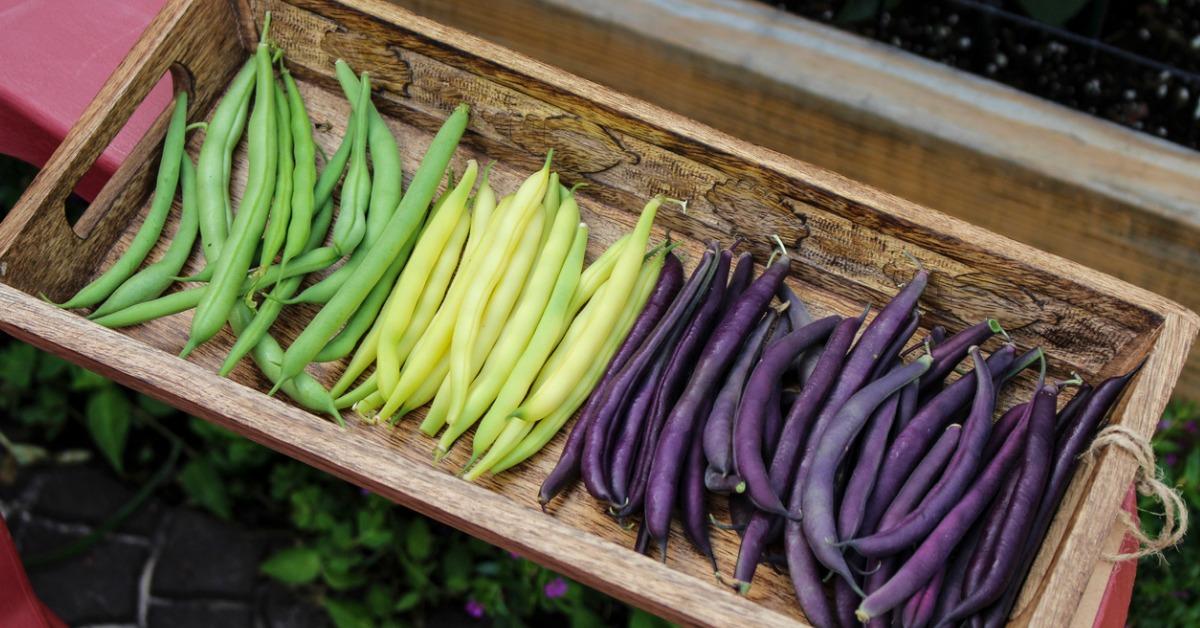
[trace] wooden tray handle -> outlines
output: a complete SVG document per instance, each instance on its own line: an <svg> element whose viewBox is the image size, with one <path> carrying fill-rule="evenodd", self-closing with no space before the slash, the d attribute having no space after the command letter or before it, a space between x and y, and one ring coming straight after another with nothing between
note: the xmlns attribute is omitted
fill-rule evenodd
<svg viewBox="0 0 1200 628"><path fill-rule="evenodd" d="M171 111L163 111L72 230L65 217L64 200L164 74L170 70L176 91L189 91L189 120L204 116L247 54L238 38L236 15L229 3L221 0L169 0L82 114L53 155L0 226L0 281L59 301L88 280L150 194L157 165L156 157Z"/></svg>

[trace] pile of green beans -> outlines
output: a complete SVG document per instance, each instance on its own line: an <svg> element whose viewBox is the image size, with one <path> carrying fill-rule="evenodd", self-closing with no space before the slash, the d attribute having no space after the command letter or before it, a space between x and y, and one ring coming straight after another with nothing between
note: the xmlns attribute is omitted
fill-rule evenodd
<svg viewBox="0 0 1200 628"><path fill-rule="evenodd" d="M126 327L194 309L182 358L218 337L227 324L233 333L218 373L228 377L247 356L282 393L308 409L342 422L341 411L352 407L365 422L395 422L423 405L432 403L419 429L438 440L434 457L441 460L461 437L475 427L468 478L511 467L543 447L588 396L642 308L664 262L663 246L646 253L660 197L646 205L636 227L588 266L584 265L589 233L576 196L551 169L553 153L509 195L498 194L490 170L469 159L457 173L450 165L468 123L468 107L457 106L431 141L405 190L399 144L372 100L372 78L337 60L334 71L351 110L340 146L319 164L314 129L300 88L286 68L283 52L271 40L268 12L257 45L206 123L195 167L185 148L187 96L177 96L164 143L155 192L146 218L122 258L62 306L92 309L88 318L106 327ZM286 349L270 333L289 305L321 306ZM160 238L177 191L181 196L178 228L161 258L138 271ZM247 183L238 203L231 202L232 157L245 134ZM330 391L305 370L311 365L351 357ZM190 276L180 276L198 240L203 270ZM320 273L304 290L305 278Z"/></svg>

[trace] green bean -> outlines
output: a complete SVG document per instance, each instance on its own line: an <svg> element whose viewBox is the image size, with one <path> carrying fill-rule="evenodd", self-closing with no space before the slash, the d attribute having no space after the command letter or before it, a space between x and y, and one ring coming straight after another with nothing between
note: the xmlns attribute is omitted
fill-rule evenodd
<svg viewBox="0 0 1200 628"><path fill-rule="evenodd" d="M353 276L366 252L365 247L371 247L400 201L402 178L399 150L394 137L373 104L368 101L367 111L370 115L367 140L372 168L370 199L367 208L364 238L360 246L355 249L346 263L298 296L290 303L326 303L347 279ZM360 90L359 80L344 61L338 60L336 64L337 77L347 98L354 99Z"/></svg>
<svg viewBox="0 0 1200 628"><path fill-rule="evenodd" d="M95 318L93 322L108 328L121 328L135 325L182 312L196 307L206 292L206 287L202 286L174 292L148 301L135 304L109 314Z"/></svg>
<svg viewBox="0 0 1200 628"><path fill-rule="evenodd" d="M663 196L655 196L644 208L631 238L623 248L609 278L602 289L603 295L602 309L598 310L582 338L573 344L560 346L556 351L566 351L564 362L545 381L512 415L528 421L535 421L546 416L563 403L573 387L585 373L621 315L622 309L629 301L643 261L643 255L657 211L663 200Z"/></svg>
<svg viewBox="0 0 1200 628"><path fill-rule="evenodd" d="M305 277L301 274L280 281L274 284L272 291L259 307L238 337L222 365L219 374L228 375L240 360L263 340L284 306L284 300L297 290ZM316 249L323 239L332 215L333 203L331 199L326 201L314 224L310 228L306 245L309 252ZM296 263L293 268L302 266Z"/></svg>
<svg viewBox="0 0 1200 628"><path fill-rule="evenodd" d="M340 425L345 426L340 411L334 406L333 399L320 383L305 372L278 385L286 395L308 410L320 413L326 413L333 417ZM272 383L280 381L279 363L284 353L277 341L266 333L253 349L252 357L259 368ZM253 315L247 305L240 303L235 303L231 311L230 324L236 335L249 325Z"/></svg>
<svg viewBox="0 0 1200 628"><path fill-rule="evenodd" d="M81 289L70 299L58 307L72 309L93 306L107 298L127 279L136 271L159 239L174 199L179 177L184 146L187 110L187 92L180 92L177 96L163 146L163 151L158 170L154 195L148 214L128 248L114 264L97 278Z"/></svg>
<svg viewBox="0 0 1200 628"><path fill-rule="evenodd" d="M464 104L458 106L435 136L415 173L409 188L380 238L370 249L356 276L346 283L318 313L287 350L281 363L282 381L299 374L312 360L352 315L420 224L468 122L468 107Z"/></svg>
<svg viewBox="0 0 1200 628"><path fill-rule="evenodd" d="M198 222L196 203L196 177L193 164L185 151L181 160L180 186L182 190L182 199L179 225L168 249L160 260L139 271L120 285L88 318L93 319L115 312L134 304L157 298L169 287L188 259L197 236Z"/></svg>
<svg viewBox="0 0 1200 628"><path fill-rule="evenodd" d="M359 387L335 399L335 405L340 409L352 407L354 404L375 392L375 375L373 372Z"/></svg>
<svg viewBox="0 0 1200 628"><path fill-rule="evenodd" d="M112 328L124 327L138 324L191 309L197 306L208 289L208 285L201 285L132 305L112 313L93 319L93 322ZM327 268L336 258L336 254L331 247L320 247L297 257L282 275L279 265L274 265L262 276L259 286L270 286L289 278L298 277ZM238 295L245 294L251 287L254 279L246 277L239 289ZM322 234L329 223L327 218L326 226L321 229ZM327 200L327 205L332 207L332 203Z"/></svg>
<svg viewBox="0 0 1200 628"><path fill-rule="evenodd" d="M329 362L339 360L350 354L363 336L375 321L412 252L418 238L416 233L405 245L400 255L396 258L380 280L372 289L362 304L341 330L313 360L317 362Z"/></svg>
<svg viewBox="0 0 1200 628"><path fill-rule="evenodd" d="M270 13L266 17L255 56L257 66L254 108L249 123L247 182L241 204L230 230L230 240L225 243L215 263L212 280L193 316L189 339L180 356L185 357L198 346L215 336L224 325L238 296L238 287L247 273L269 212L274 188L278 155L277 142L274 82L269 49L266 38L270 23Z"/></svg>
<svg viewBox="0 0 1200 628"><path fill-rule="evenodd" d="M280 260L280 267L285 269L291 259L306 249L310 233L314 209L319 206L315 204L316 164L312 124L294 79L284 67L281 71L287 97L290 116L288 121L293 142L293 160L291 210L284 247Z"/></svg>
<svg viewBox="0 0 1200 628"><path fill-rule="evenodd" d="M511 417L504 431L494 444L495 453L490 449L465 478L473 480L489 470L494 474L518 464L544 447L558 432L590 394L602 376L607 365L625 338L652 292L665 258L666 250L662 249L643 265L632 293L619 318L583 378L576 383L566 401L542 420L531 422Z"/></svg>
<svg viewBox="0 0 1200 628"><path fill-rule="evenodd" d="M345 182L343 183L339 212L334 224L332 238L333 246L344 255L350 255L365 236L365 214L370 192L370 176L366 161L368 117L365 109L370 100L370 80L368 74L364 72L358 96L354 103L354 122L352 152Z"/></svg>
<svg viewBox="0 0 1200 628"><path fill-rule="evenodd" d="M275 189L267 225L263 237L260 265L264 269L273 263L283 246L288 229L292 207L293 174L294 168L293 145L289 100L279 82L273 81L276 102L277 120L276 128L278 157Z"/></svg>
<svg viewBox="0 0 1200 628"><path fill-rule="evenodd" d="M365 109L368 116L368 140L372 174L370 200L368 208L364 244L369 247L376 241L401 200L402 188L401 155L395 138L369 97ZM360 82L346 62L340 59L335 62L335 73L346 97L351 100L360 90Z"/></svg>
<svg viewBox="0 0 1200 628"><path fill-rule="evenodd" d="M197 163L197 189L199 228L202 244L202 253L210 266L217 258L226 239L229 226L230 214L228 196L230 159L237 140L235 133L239 116L244 118L251 91L255 85L257 70L256 59L252 56L234 78L228 90L216 108L208 125Z"/></svg>
<svg viewBox="0 0 1200 628"><path fill-rule="evenodd" d="M494 404L501 389L513 372L514 366L523 356L555 290L566 259L575 246L586 248L586 229L579 221L579 209L573 198L569 196L562 200L550 228L544 230L545 242L518 302L478 375L471 384L466 403L458 415L450 414L446 417L450 427L443 436L438 446L439 452L444 452ZM569 304L570 294L562 298L562 308ZM578 280L577 270L572 285L572 292ZM581 232L585 236L581 245L578 241ZM582 264L582 252L580 252L580 271ZM557 192L557 184L551 188Z"/></svg>

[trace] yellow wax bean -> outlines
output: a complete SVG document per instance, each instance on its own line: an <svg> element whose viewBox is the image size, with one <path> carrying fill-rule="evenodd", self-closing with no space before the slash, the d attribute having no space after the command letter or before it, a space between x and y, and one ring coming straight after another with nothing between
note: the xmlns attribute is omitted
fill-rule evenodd
<svg viewBox="0 0 1200 628"><path fill-rule="evenodd" d="M562 404L541 420L528 421L510 415L504 429L484 456L463 476L472 481L502 462L508 463L506 468L528 457L543 447L587 398L601 378L607 365L625 338L652 292L665 258L664 251L644 264L640 270L629 299L623 306L616 323L599 346L599 351L581 379L576 382ZM521 460L508 460L512 456Z"/></svg>
<svg viewBox="0 0 1200 628"><path fill-rule="evenodd" d="M400 373L400 378L389 396L380 394L384 401L395 400L388 417L416 391L422 384L431 378L438 386L444 374L435 378L431 374L448 349L454 324L464 296L471 283L471 262L477 258L486 259L495 247L496 241L483 236L478 247L469 260L464 260L454 278L443 302L425 332L415 343ZM511 199L505 198L500 200L488 225L498 223L510 211ZM372 397L356 406L360 412L379 407L383 402L376 404Z"/></svg>
<svg viewBox="0 0 1200 628"><path fill-rule="evenodd" d="M578 205L570 195L561 202L552 226L546 230L550 234L512 314L506 322L498 340L489 354L479 375L471 385L466 404L458 415L450 414L446 419L454 428L447 431L439 448L444 451L491 406L504 383L513 373L513 369L526 349L546 309L553 290L557 290L557 279L564 268L564 262L582 233L586 245L586 228L580 229ZM559 307L564 310L568 302Z"/></svg>
<svg viewBox="0 0 1200 628"><path fill-rule="evenodd" d="M459 222L450 236L424 286L408 326L405 330L406 335L418 328L417 335L428 323L428 318L422 322L422 305L435 298L439 304L445 291L444 278L446 263L457 264L469 219L464 212L459 217ZM394 302L401 300L411 300L411 295L404 295L393 289L375 322L331 391L334 396L342 396L352 383L376 361L378 341L390 310L395 307ZM442 205L452 192L452 188L445 191L434 204L432 215L437 215ZM377 381L373 375L371 391L354 390L355 402L377 389ZM398 351L399 361L403 361L407 353ZM448 272L452 274L454 270L452 266ZM423 229L418 236L423 235Z"/></svg>
<svg viewBox="0 0 1200 628"><path fill-rule="evenodd" d="M518 250L531 249L535 255L544 230L548 224L541 206L549 184L551 156L548 155L543 168L526 179L517 190L512 201L513 211L510 218L497 225L494 236L497 240L497 254L492 259L473 261L474 285L465 298L455 323L450 351L449 390L451 401L449 416L456 416L465 404L470 383L480 364L473 360L480 324L489 300L504 274L507 266ZM531 241L525 234L535 232L533 225L540 225Z"/></svg>
<svg viewBox="0 0 1200 628"><path fill-rule="evenodd" d="M393 389L399 376L400 362L395 350L400 338L410 321L417 299L412 297L421 293L440 255L458 225L467 205L468 195L474 184L477 172L477 164L472 160L454 190L447 198L421 235L411 256L393 290L393 295L398 295L385 313L377 343L376 371L379 390L386 395Z"/></svg>
<svg viewBox="0 0 1200 628"><path fill-rule="evenodd" d="M532 383L570 323L568 308L579 280L587 241L588 231L586 225L580 224L576 230L574 242L556 280L552 295L539 320L536 328L516 363L504 377L504 381L481 422L474 438L475 456L483 455L503 426L508 415L517 408L528 392ZM470 426L464 423L451 426L443 436L439 449L446 450Z"/></svg>

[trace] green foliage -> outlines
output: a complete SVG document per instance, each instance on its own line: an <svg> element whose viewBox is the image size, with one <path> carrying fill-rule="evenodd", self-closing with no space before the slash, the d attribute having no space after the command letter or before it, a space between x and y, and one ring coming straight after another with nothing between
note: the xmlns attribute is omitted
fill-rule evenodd
<svg viewBox="0 0 1200 628"><path fill-rule="evenodd" d="M1092 0L1018 0L1018 4L1034 19L1053 26L1062 26L1081 11Z"/></svg>
<svg viewBox="0 0 1200 628"><path fill-rule="evenodd" d="M875 18L880 10L892 10L900 5L901 0L847 0L842 5L835 18L835 22L839 24L850 24Z"/></svg>
<svg viewBox="0 0 1200 628"><path fill-rule="evenodd" d="M127 397L121 390L114 387L102 387L89 398L86 408L87 427L97 446L118 473L123 472L123 456L130 426L131 405Z"/></svg>
<svg viewBox="0 0 1200 628"><path fill-rule="evenodd" d="M262 572L275 579L291 585L306 584L313 582L321 572L321 556L317 551L306 547L295 547L279 551L262 563L261 568Z"/></svg>
<svg viewBox="0 0 1200 628"><path fill-rule="evenodd" d="M1130 625L1153 626L1200 626L1200 537L1192 532L1177 547L1166 552L1163 560L1150 557L1140 561L1129 616ZM1178 489L1188 505L1190 518L1194 526L1200 519L1200 412L1192 403L1172 403L1168 407L1154 440L1154 448L1165 481ZM1142 497L1138 502L1143 526L1152 537L1161 529L1162 520L1150 513L1161 513L1161 506Z"/></svg>

